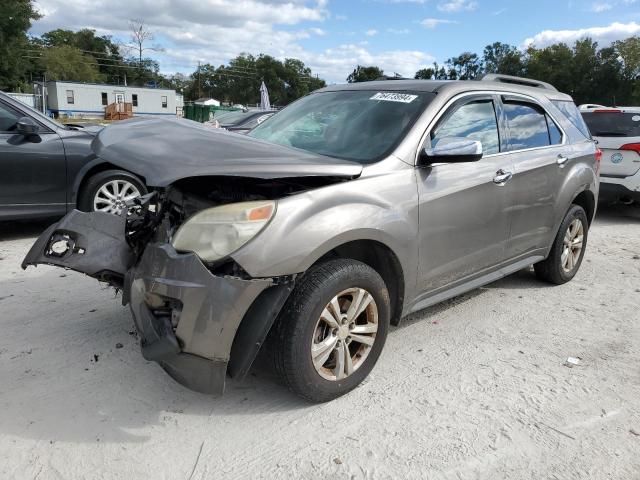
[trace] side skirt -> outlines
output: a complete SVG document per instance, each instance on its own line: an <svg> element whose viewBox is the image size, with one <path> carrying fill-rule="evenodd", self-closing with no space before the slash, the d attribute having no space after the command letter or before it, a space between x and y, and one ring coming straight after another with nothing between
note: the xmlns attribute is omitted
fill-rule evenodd
<svg viewBox="0 0 640 480"><path fill-rule="evenodd" d="M421 310L480 287L498 280L545 259L546 257L542 255L534 255L523 259L472 279L451 287L448 287L444 290L430 294L425 298L420 299L409 309L408 314Z"/></svg>

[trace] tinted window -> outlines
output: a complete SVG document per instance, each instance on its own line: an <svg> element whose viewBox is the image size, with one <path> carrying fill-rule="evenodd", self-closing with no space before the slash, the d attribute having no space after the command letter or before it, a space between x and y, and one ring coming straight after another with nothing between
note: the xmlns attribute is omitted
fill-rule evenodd
<svg viewBox="0 0 640 480"><path fill-rule="evenodd" d="M553 120L549 115L546 115L549 132L550 141L551 145L556 145L562 143L562 133L559 128Z"/></svg>
<svg viewBox="0 0 640 480"><path fill-rule="evenodd" d="M574 103L570 101L563 101L553 100L552 102L569 120L576 128L588 138L592 138L585 122L578 109Z"/></svg>
<svg viewBox="0 0 640 480"><path fill-rule="evenodd" d="M435 95L429 92L390 92L351 90L314 93L298 100L252 130L249 136L263 139L277 144L289 146L328 156L368 163L377 161L390 152L401 140Z"/></svg>
<svg viewBox="0 0 640 480"><path fill-rule="evenodd" d="M640 136L640 113L604 112L585 112L582 115L588 126L592 135L604 137L631 137Z"/></svg>
<svg viewBox="0 0 640 480"><path fill-rule="evenodd" d="M538 108L532 105L523 103L504 103L504 111L507 119L509 131L508 151L527 149L541 147L550 145L549 131L547 126L546 115Z"/></svg>
<svg viewBox="0 0 640 480"><path fill-rule="evenodd" d="M137 107L138 105L138 95L136 94L132 94L132 106Z"/></svg>
<svg viewBox="0 0 640 480"><path fill-rule="evenodd" d="M431 134L431 146L435 147L440 140L447 137L463 137L481 141L483 146L483 150L484 154L493 154L499 152L499 137L497 123L494 106L492 100L483 100L479 101L474 101L463 105L458 108L449 116L444 118Z"/></svg>
<svg viewBox="0 0 640 480"><path fill-rule="evenodd" d="M19 113L11 108L1 103L0 104L0 132L5 132L14 130L17 122L20 117Z"/></svg>
<svg viewBox="0 0 640 480"><path fill-rule="evenodd" d="M108 96L107 92L102 92L101 95L101 101L103 106L109 105L108 104Z"/></svg>

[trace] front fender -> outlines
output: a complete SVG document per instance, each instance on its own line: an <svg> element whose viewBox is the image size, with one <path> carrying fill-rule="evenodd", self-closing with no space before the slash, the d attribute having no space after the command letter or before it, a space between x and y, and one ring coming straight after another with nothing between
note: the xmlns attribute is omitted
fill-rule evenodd
<svg viewBox="0 0 640 480"><path fill-rule="evenodd" d="M397 172L346 182L299 194L279 201L277 211L269 226L256 238L231 256L252 276L260 278L287 275L304 272L320 258L336 247L355 240L373 240L384 244L396 254L405 274L405 284L410 286L417 267L418 247L417 188L413 169L404 169Z"/></svg>

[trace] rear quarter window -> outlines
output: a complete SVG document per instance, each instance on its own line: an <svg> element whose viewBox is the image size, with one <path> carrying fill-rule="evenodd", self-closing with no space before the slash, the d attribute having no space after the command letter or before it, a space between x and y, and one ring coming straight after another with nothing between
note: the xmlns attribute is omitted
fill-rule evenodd
<svg viewBox="0 0 640 480"><path fill-rule="evenodd" d="M589 129L586 124L578 108L573 102L569 101L552 100L553 105L561 111L564 115L586 138L590 139L591 135Z"/></svg>

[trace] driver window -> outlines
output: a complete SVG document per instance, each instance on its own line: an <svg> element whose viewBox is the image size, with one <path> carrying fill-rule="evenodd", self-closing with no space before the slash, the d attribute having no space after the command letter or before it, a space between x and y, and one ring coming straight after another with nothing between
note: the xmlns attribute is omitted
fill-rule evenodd
<svg viewBox="0 0 640 480"><path fill-rule="evenodd" d="M0 103L0 132L9 132L15 130L16 125L20 117L16 111L2 103Z"/></svg>
<svg viewBox="0 0 640 480"><path fill-rule="evenodd" d="M473 101L465 104L456 109L453 113L444 119L431 133L431 148L435 147L440 140L447 137L462 137L481 141L484 155L499 153L499 136L495 110L492 99Z"/></svg>

